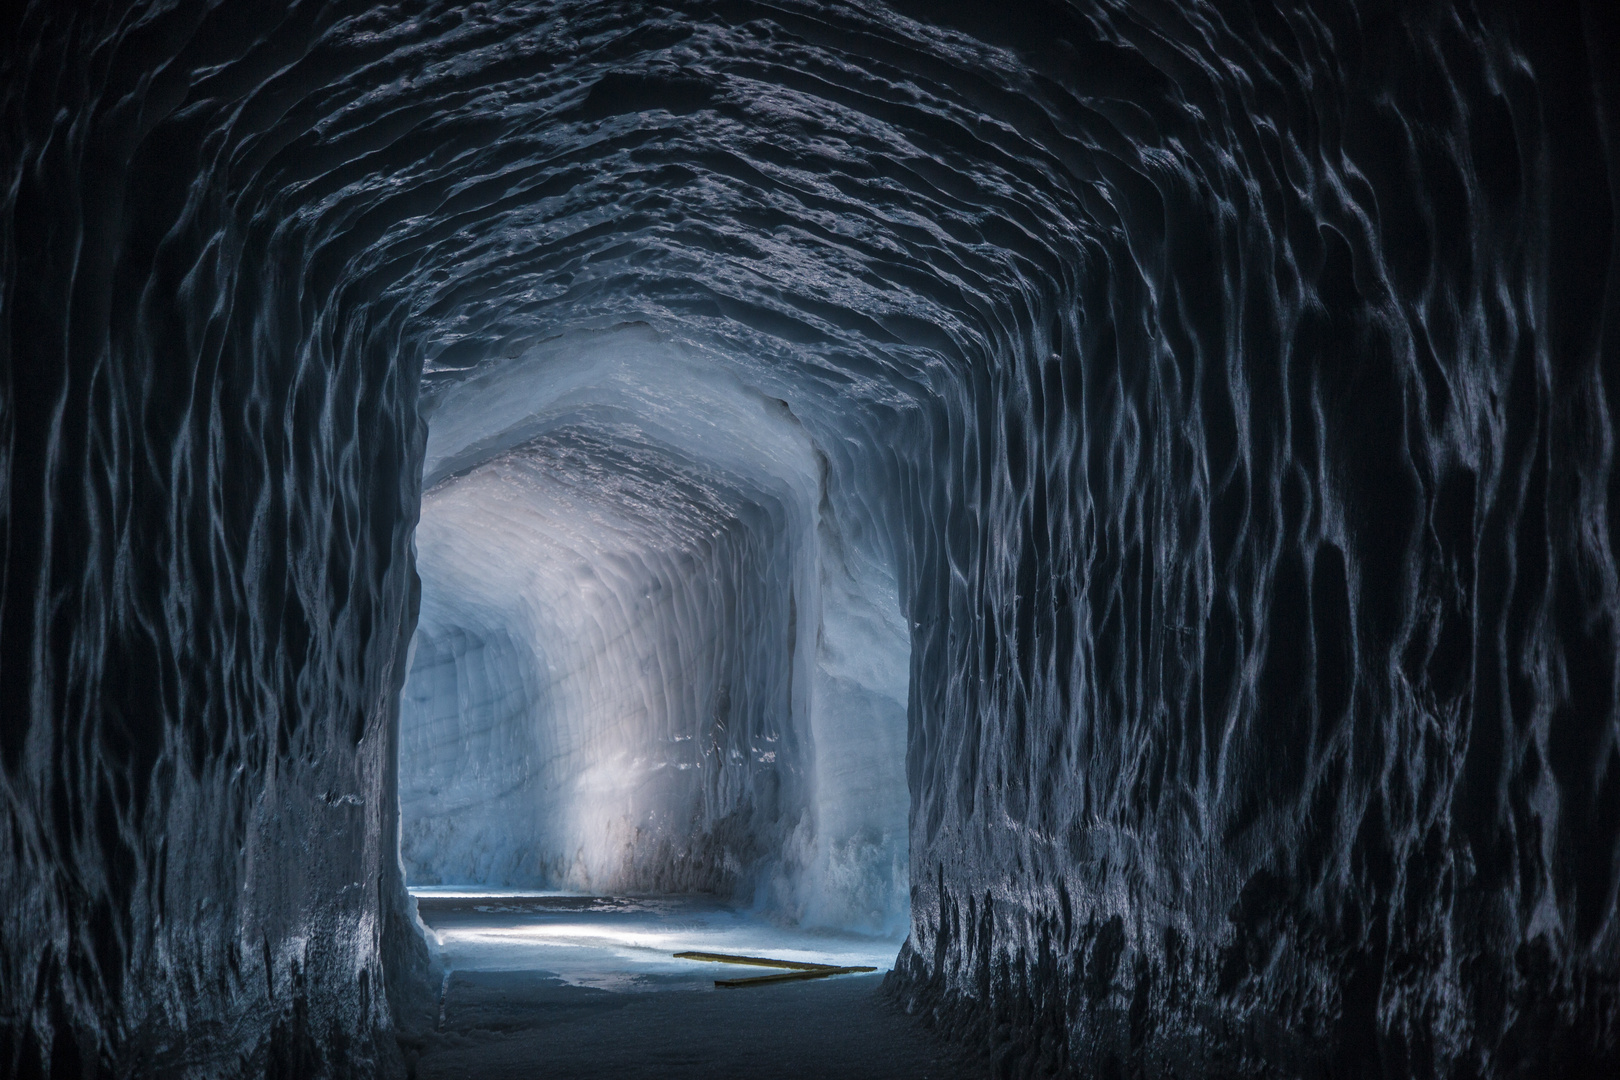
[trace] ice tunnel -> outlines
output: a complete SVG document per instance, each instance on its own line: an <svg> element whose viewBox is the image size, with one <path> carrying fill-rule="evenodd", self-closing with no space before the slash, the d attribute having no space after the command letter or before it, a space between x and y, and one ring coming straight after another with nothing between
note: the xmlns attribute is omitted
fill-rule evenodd
<svg viewBox="0 0 1620 1080"><path fill-rule="evenodd" d="M408 879L430 884L567 886L582 891L693 890L745 895L795 920L876 931L903 929L907 917L905 736L908 642L892 570L854 544L824 501L825 457L786 403L640 324L548 340L456 386L430 405L421 518L414 535L423 596L399 721L402 848Z"/></svg>
<svg viewBox="0 0 1620 1080"><path fill-rule="evenodd" d="M1615 462L1620 396L1620 8L1590 2L1029 0L997 6L904 0L675 0L665 3L288 0L31 0L0 15L0 1066L3 1076L407 1076L409 1034L435 1022L435 971L406 881L639 894L723 893L795 926L906 935L885 998L1012 1076L1609 1077L1620 1073L1620 474Z"/></svg>

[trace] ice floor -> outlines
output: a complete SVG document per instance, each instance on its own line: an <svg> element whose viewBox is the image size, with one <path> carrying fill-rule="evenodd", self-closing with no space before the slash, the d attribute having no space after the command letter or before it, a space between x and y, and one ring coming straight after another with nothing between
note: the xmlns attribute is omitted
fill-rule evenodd
<svg viewBox="0 0 1620 1080"><path fill-rule="evenodd" d="M553 1077L680 1077L687 1076L948 1078L978 1075L978 1070L879 994L882 976L894 961L900 941L782 927L707 897L626 898L447 888L412 889L443 968L436 1029L411 1051L415 1075L423 1080ZM715 989L713 980L768 973L761 969L679 960L671 954L682 951L714 952L879 968L874 974L738 989Z"/></svg>

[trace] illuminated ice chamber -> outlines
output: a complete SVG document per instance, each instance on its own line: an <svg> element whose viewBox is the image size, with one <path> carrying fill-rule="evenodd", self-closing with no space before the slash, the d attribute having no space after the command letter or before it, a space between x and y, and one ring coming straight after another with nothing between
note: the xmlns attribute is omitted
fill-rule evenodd
<svg viewBox="0 0 1620 1080"><path fill-rule="evenodd" d="M712 892L796 922L896 935L908 924L905 747L908 642L892 571L843 542L825 491L824 461L786 402L768 396L642 327L564 337L498 366L432 403L421 519L414 537L423 595L401 715L402 854L410 883L518 886L598 892Z"/></svg>

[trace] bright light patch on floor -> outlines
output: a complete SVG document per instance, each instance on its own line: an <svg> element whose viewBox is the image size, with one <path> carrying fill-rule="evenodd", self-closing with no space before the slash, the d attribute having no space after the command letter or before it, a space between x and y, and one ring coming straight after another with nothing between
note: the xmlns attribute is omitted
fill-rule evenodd
<svg viewBox="0 0 1620 1080"><path fill-rule="evenodd" d="M692 951L752 955L802 962L872 966L884 972L892 967L902 939L781 926L749 911L705 897L624 898L447 887L412 889L445 971L532 971L552 974L567 984L615 991L710 990L716 978L736 977L736 967L674 958L673 952Z"/></svg>

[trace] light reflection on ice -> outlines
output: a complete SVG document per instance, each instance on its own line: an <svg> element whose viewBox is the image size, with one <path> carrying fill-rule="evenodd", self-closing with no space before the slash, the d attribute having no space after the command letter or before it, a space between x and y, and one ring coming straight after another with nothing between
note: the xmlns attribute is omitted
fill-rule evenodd
<svg viewBox="0 0 1620 1080"><path fill-rule="evenodd" d="M582 896L552 892L439 887L411 889L445 971L528 971L548 973L569 984L619 992L713 989L713 979L738 975L735 966L674 959L673 952L700 951L772 957L789 960L892 968L901 939L782 926L747 910L707 897L626 898Z"/></svg>

